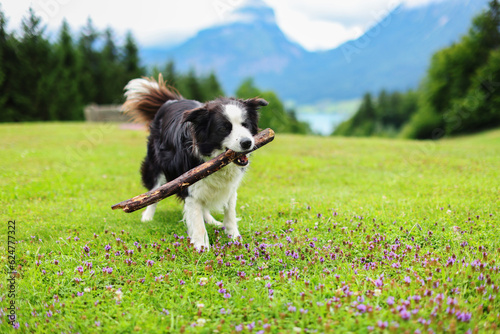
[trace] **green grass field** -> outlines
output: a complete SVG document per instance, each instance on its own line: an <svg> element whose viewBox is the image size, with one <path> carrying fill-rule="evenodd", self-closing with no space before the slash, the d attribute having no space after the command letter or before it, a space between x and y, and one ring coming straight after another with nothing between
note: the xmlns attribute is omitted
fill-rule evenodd
<svg viewBox="0 0 500 334"><path fill-rule="evenodd" d="M140 212L129 214L109 209L111 205L144 192L138 170L145 151L146 132L119 129L117 124L44 124L1 125L1 224L0 263L4 274L0 286L2 312L0 333L15 331L7 316L15 306L17 332L56 333L225 333L376 332L431 333L498 332L500 320L500 230L499 226L500 168L500 131L436 142L419 142L395 140L304 137L277 134L275 141L254 153L250 170L239 190L238 212L242 242L231 242L220 229L208 228L212 249L202 255L189 246L182 218L182 205L172 197L161 202L153 222L140 223ZM9 278L11 255L15 255L15 268L19 274ZM17 241L8 248L8 236ZM15 219L15 235L9 225Z"/></svg>

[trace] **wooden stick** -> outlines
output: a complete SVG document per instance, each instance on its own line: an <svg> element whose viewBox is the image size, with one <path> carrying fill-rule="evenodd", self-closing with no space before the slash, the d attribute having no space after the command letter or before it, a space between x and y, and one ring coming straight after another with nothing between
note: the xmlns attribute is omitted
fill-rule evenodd
<svg viewBox="0 0 500 334"><path fill-rule="evenodd" d="M253 151L261 147L270 142L274 139L274 131L268 128L254 136L255 144L253 150L244 153L240 153L229 150L210 160L186 172L175 179L155 189L141 195L136 196L128 200L116 204L111 207L114 211L119 208L128 213L138 210L179 192L198 181L210 175L224 167L240 157Z"/></svg>

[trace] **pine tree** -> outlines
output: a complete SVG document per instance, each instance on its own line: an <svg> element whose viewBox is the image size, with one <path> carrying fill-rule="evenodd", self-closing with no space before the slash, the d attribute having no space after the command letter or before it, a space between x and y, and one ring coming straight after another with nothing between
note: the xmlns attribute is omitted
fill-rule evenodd
<svg viewBox="0 0 500 334"><path fill-rule="evenodd" d="M468 34L463 37L460 42L438 52L433 56L426 80L422 89L419 111L415 114L403 130L403 135L410 138L427 139L434 139L439 138L446 134L456 134L465 131L469 132L478 130L491 124L488 116L482 117L480 113L489 112L486 108L470 108L470 96L478 96L477 100L481 102L482 96L489 96L489 94L483 95L480 82L485 81L486 78L477 77L477 73L484 73L480 70L489 63L489 58L500 46L500 5L498 0L492 0L488 10L476 17Z"/></svg>
<svg viewBox="0 0 500 334"><path fill-rule="evenodd" d="M121 84L124 85L130 80L144 75L144 69L140 67L139 50L131 32L127 32L126 41L123 49L123 53L122 66L124 69L124 76Z"/></svg>
<svg viewBox="0 0 500 334"><path fill-rule="evenodd" d="M239 87L236 92L236 96L240 98L245 99L258 96L261 94L260 90L256 87L252 78L247 78L249 79L245 79Z"/></svg>
<svg viewBox="0 0 500 334"><path fill-rule="evenodd" d="M7 43L7 33L5 29L7 24L7 22L1 7L0 5L0 87L5 80L4 57L3 58L4 52L4 50Z"/></svg>
<svg viewBox="0 0 500 334"><path fill-rule="evenodd" d="M9 121L12 116L7 114L7 103L8 97L6 81L7 74L6 57L6 51L8 40L8 35L5 29L7 22L1 7L0 8L0 121Z"/></svg>
<svg viewBox="0 0 500 334"><path fill-rule="evenodd" d="M333 135L346 136L369 136L373 135L376 128L377 113L375 103L374 105L373 99L370 93L366 93L364 96L361 104L357 111L352 118L342 123L337 127L333 133Z"/></svg>
<svg viewBox="0 0 500 334"><path fill-rule="evenodd" d="M96 84L100 81L99 70L99 62L100 58L98 53L95 48L95 45L99 36L99 34L94 27L91 19L89 18L85 27L82 29L78 43L78 56L79 54L81 64L80 69L79 90L82 95L82 101L85 105L97 102L97 94L98 88Z"/></svg>
<svg viewBox="0 0 500 334"><path fill-rule="evenodd" d="M183 88L182 92L187 98L196 100L201 101L206 101L205 96L201 86L195 73L194 69L191 69L188 73L183 80Z"/></svg>
<svg viewBox="0 0 500 334"><path fill-rule="evenodd" d="M119 51L114 41L114 33L111 28L107 28L104 34L104 46L100 54L99 69L98 75L99 81L95 83L97 85L98 89L95 102L98 104L103 104L120 103L122 100L122 91L124 83L122 79L124 70L119 60Z"/></svg>
<svg viewBox="0 0 500 334"><path fill-rule="evenodd" d="M34 11L30 8L28 17L23 19L22 24L22 36L18 48L18 54L20 61L20 66L16 75L16 86L14 87L13 98L15 106L20 111L20 121L49 120L56 120L57 116L50 107L51 102L54 92L54 84L56 80L53 70L54 66L54 58L50 43L44 36L45 28L42 24L40 18L36 16Z"/></svg>
<svg viewBox="0 0 500 334"><path fill-rule="evenodd" d="M57 88L53 100L53 108L54 108L59 120L83 120L83 109L82 96L78 88L79 81L80 67L79 58L71 36L70 28L67 22L64 20L60 30L58 43L55 45L55 49L57 61L57 65L54 70L57 76Z"/></svg>
<svg viewBox="0 0 500 334"><path fill-rule="evenodd" d="M203 79L202 84L203 89L206 101L207 100L212 100L216 98L224 95L224 93L221 86L218 81L216 76L213 72L209 74L209 76Z"/></svg>
<svg viewBox="0 0 500 334"><path fill-rule="evenodd" d="M372 121L379 123L382 127L388 125L389 125L392 111L391 104L391 95L386 90L382 90L379 94L376 103L375 107L376 111L376 119Z"/></svg>
<svg viewBox="0 0 500 334"><path fill-rule="evenodd" d="M500 47L500 4L498 0L493 0L489 2L489 7L487 11L480 15L476 17L473 21L473 25L469 34L472 38L477 40L478 44L482 45L482 49L491 50L495 49Z"/></svg>
<svg viewBox="0 0 500 334"><path fill-rule="evenodd" d="M174 62L173 61L170 61L166 64L165 68L164 72L163 70L164 78L168 85L176 86L177 75Z"/></svg>
<svg viewBox="0 0 500 334"><path fill-rule="evenodd" d="M373 100L371 94L368 93L363 96L363 101L357 113L353 118L353 124L356 128L354 132L354 136L370 136L374 133L377 116Z"/></svg>
<svg viewBox="0 0 500 334"><path fill-rule="evenodd" d="M419 92L410 90L403 95L400 108L398 111L397 118L398 130L400 131L404 126L411 118L414 113L418 111L418 104Z"/></svg>
<svg viewBox="0 0 500 334"><path fill-rule="evenodd" d="M16 103L15 99L20 88L20 81L19 72L22 72L20 60L17 53L17 49L19 44L16 38L11 34L6 31L6 27L7 21L2 11L0 9L0 94L0 122L13 122L23 119L20 108L16 107Z"/></svg>
<svg viewBox="0 0 500 334"><path fill-rule="evenodd" d="M286 132L290 133L294 131L292 124L293 122L291 115L287 113L283 104L277 95L271 91L261 92L255 85L253 79L250 78L245 80L236 91L236 96L242 100L255 97L260 97L269 102L268 106L260 110L259 125L260 128L272 128L274 131L284 133Z"/></svg>

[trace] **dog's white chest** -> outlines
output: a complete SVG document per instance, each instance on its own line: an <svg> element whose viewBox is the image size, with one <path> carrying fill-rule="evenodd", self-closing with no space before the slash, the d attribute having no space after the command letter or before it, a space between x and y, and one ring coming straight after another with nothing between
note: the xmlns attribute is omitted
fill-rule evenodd
<svg viewBox="0 0 500 334"><path fill-rule="evenodd" d="M209 176L201 180L189 187L189 195L195 198L209 208L217 210L221 210L227 204L230 197L237 189L243 177L244 173L241 168L233 164L231 164Z"/></svg>

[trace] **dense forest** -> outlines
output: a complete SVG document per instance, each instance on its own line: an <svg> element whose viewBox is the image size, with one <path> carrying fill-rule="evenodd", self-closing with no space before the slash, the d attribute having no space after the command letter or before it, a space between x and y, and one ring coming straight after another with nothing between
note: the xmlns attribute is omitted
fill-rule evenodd
<svg viewBox="0 0 500 334"><path fill-rule="evenodd" d="M146 68L141 65L138 46L131 33L126 35L123 45L116 43L117 37L110 27L103 32L96 29L90 19L78 34L73 34L68 22L63 22L56 38L49 38L43 23L32 9L24 19L19 32L7 32L7 18L0 8L0 122L60 121L84 119L83 107L90 104L118 104L123 102L123 88L129 80L143 76L156 76L161 72L170 85L174 86L185 98L206 101L225 95L215 74L211 73L201 75L192 70L187 73L177 73L174 62L167 62L163 68ZM274 92L262 92L249 81L243 82L239 90L238 97L245 98L260 96L267 99L271 105L261 110L261 120L259 124L262 128L271 127L280 132L307 133L311 132L307 124L297 121L294 111L286 109Z"/></svg>
<svg viewBox="0 0 500 334"><path fill-rule="evenodd" d="M355 136L373 136L394 137L398 135L402 128L411 116L417 111L418 105L418 94L414 91L409 91L405 93L396 92L390 93L385 91L381 91L376 99L369 93L365 94L362 100L360 107L352 118L340 124L335 130L334 135Z"/></svg>
<svg viewBox="0 0 500 334"><path fill-rule="evenodd" d="M396 92L388 93L383 90L375 100L370 94L366 94L358 110L352 118L342 124L334 131L334 135L355 136L397 136L418 139L438 139L444 136L475 132L500 126L500 5L498 0L492 0L489 4L489 8L475 18L469 31L460 41L434 54L426 76L418 90L402 93Z"/></svg>
<svg viewBox="0 0 500 334"><path fill-rule="evenodd" d="M122 99L123 87L129 79L143 75L145 70L139 66L138 49L130 33L126 36L125 46L117 46L114 41L115 36L112 30L108 28L103 34L97 31L90 20L80 33L78 40L74 40L68 22L63 22L56 40L52 42L47 39L45 29L40 19L31 9L28 17L23 19L21 31L15 34L6 32L6 17L0 10L0 121L7 122L64 120L83 120L83 106L94 102L98 104L119 103Z"/></svg>

